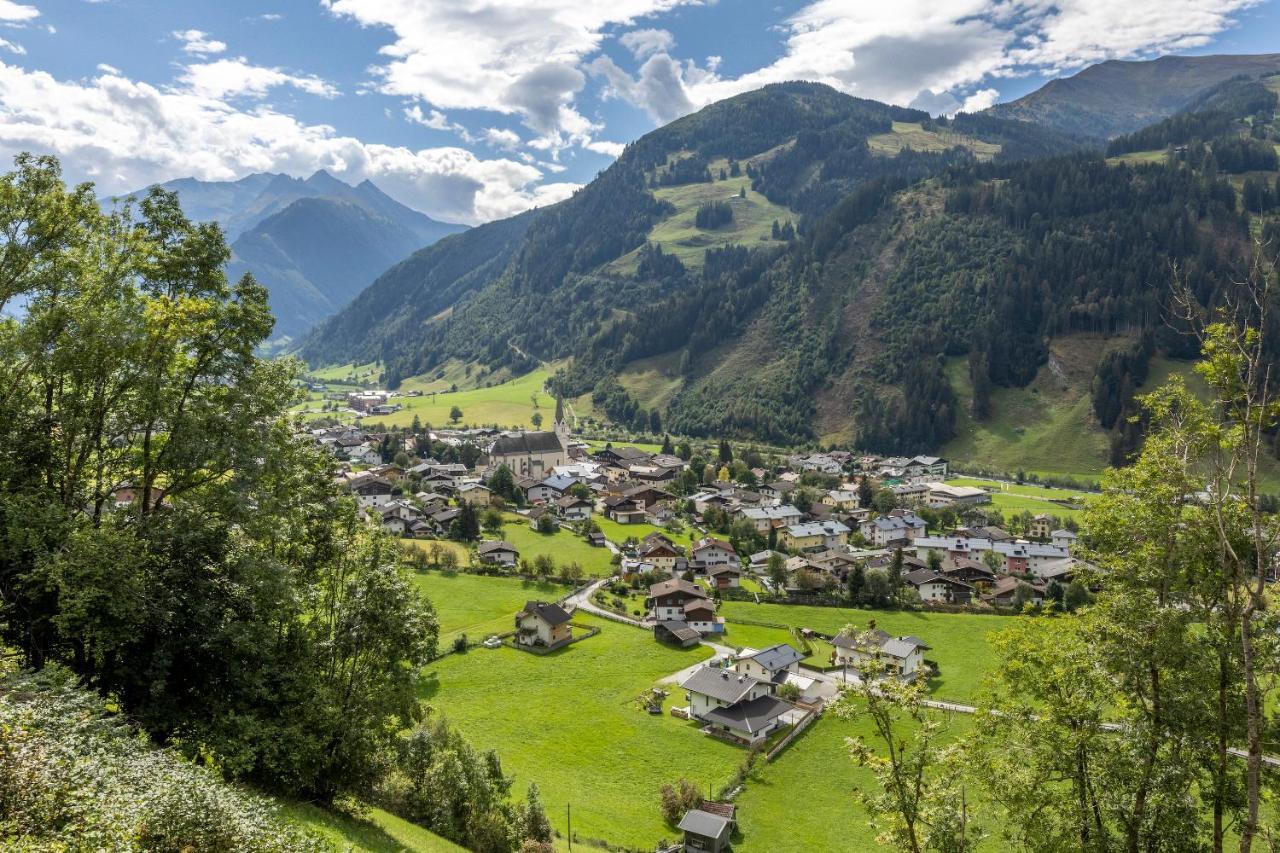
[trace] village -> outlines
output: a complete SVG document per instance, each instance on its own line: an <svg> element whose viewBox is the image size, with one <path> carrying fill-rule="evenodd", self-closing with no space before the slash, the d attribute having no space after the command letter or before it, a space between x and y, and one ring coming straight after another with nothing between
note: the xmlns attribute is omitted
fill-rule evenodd
<svg viewBox="0 0 1280 853"><path fill-rule="evenodd" d="M352 424L313 428L307 436L333 453L337 481L357 502L364 518L450 572L560 580L561 596L529 599L508 617L508 628L460 640L486 649L510 648L561 662L556 654L601 632L600 619L647 633L655 644L677 649L709 648L713 656L660 678L642 703L648 712L690 721L703 736L773 757L801 734L843 690L868 678L928 683L937 674L936 649L945 639L877 628L877 611L994 614L1056 608L1067 611L1088 601L1094 568L1079 558L1073 513L1046 499L1045 512L1004 515L991 504L1000 487L956 479L942 457L884 458L836 450L766 459L735 459L728 443L698 449L668 440L659 451L575 439L560 401L549 431L451 428L369 433ZM756 629L725 619L720 610L763 601L803 609L827 604L862 607L863 621L839 627L795 625L786 641L763 643ZM733 802L706 799L677 824L687 850L725 850L738 820ZM349 404L372 415L389 405L386 393L360 391ZM599 554L595 559L564 562L568 542Z"/></svg>

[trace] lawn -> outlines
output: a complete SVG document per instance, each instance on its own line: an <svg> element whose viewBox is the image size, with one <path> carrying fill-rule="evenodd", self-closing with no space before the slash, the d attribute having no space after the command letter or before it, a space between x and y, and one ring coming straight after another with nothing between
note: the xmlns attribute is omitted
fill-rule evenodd
<svg viewBox="0 0 1280 853"><path fill-rule="evenodd" d="M371 808L363 820L330 811L308 803L281 803L281 815L329 843L335 851L356 851L374 853L399 853L406 850L421 853L463 853L465 849L423 828L377 808Z"/></svg>
<svg viewBox="0 0 1280 853"><path fill-rule="evenodd" d="M877 746L870 723L864 719L846 721L827 713L771 763L757 766L737 802L741 839L733 847L742 853L805 853L818 850L889 850L878 846L864 811L854 798L855 789L870 789L878 784L870 770L859 766L849 755L845 738L864 736ZM968 730L972 719L964 715L950 715L949 734L959 736ZM989 839L980 849L1001 850L999 839Z"/></svg>
<svg viewBox="0 0 1280 853"><path fill-rule="evenodd" d="M430 571L411 573L411 578L418 589L435 606L440 630L440 646L443 651L459 633L467 633L472 640L482 639L488 635L513 630L513 616L531 599L556 600L571 590L559 584L535 582L518 579Z"/></svg>
<svg viewBox="0 0 1280 853"><path fill-rule="evenodd" d="M980 479L960 477L949 479L948 484L984 488L999 488L991 496L991 506L1007 515L1028 512L1034 514L1047 514L1063 518L1077 518L1083 510L1072 508L1053 502L1057 500L1066 500L1082 506L1090 497L1089 493L1025 484L1012 484Z"/></svg>
<svg viewBox="0 0 1280 853"><path fill-rule="evenodd" d="M925 657L938 663L941 675L930 682L931 691L938 697L962 701L975 698L992 660L987 634L1011 624L1008 620L1018 617L963 613L932 613L912 611L889 611L729 601L724 601L719 611L727 620L727 639L732 643L757 647L774 642L791 642L782 630L732 623L736 619L781 624L835 634L846 625L852 624L864 629L875 619L876 627L895 635L917 635L932 647Z"/></svg>
<svg viewBox="0 0 1280 853"><path fill-rule="evenodd" d="M629 538L639 540L653 532L659 532L665 535L678 545L689 549L695 541L703 535L699 531L687 525L681 533L673 533L655 525L644 523L621 524L605 517L597 517L595 520L601 531L611 542L619 545Z"/></svg>
<svg viewBox="0 0 1280 853"><path fill-rule="evenodd" d="M538 782L551 821L562 834L567 830L566 807L571 806L574 837L600 839L638 849L650 849L658 839L677 835L662 821L658 805L659 786L684 776L702 788L717 789L728 781L744 754L741 749L701 735L693 724L668 715L647 715L636 699L663 678L710 656L707 647L680 650L658 645L648 632L583 615L574 621L600 626L600 634L544 657L511 649L477 650L440 659L428 668L429 683L423 698L453 721L474 744L499 750L505 770L516 778L513 794L521 797L530 782Z"/></svg>
<svg viewBox="0 0 1280 853"><path fill-rule="evenodd" d="M891 132L870 136L867 141L868 148L874 153L892 157L907 149L924 152L942 152L958 146L970 149L979 160L988 161L1001 151L999 144L982 141L967 135L944 129L926 131L919 122L900 122L894 121Z"/></svg>
<svg viewBox="0 0 1280 853"><path fill-rule="evenodd" d="M607 576L613 574L612 555L608 548L591 546L583 537L562 529L552 534L540 533L530 527L523 517L511 514L505 514L507 521L499 537L515 546L523 559L530 560L537 556L545 554L551 557L559 568L576 561L588 576L597 577Z"/></svg>
<svg viewBox="0 0 1280 853"><path fill-rule="evenodd" d="M1165 164L1168 160L1167 149L1157 149L1144 151L1130 152L1107 158L1106 162L1111 165L1117 165L1121 164L1134 165Z"/></svg>
<svg viewBox="0 0 1280 853"><path fill-rule="evenodd" d="M355 386L369 384L376 384L380 370L377 361L358 365L352 363L330 366L307 371L307 375L322 382Z"/></svg>

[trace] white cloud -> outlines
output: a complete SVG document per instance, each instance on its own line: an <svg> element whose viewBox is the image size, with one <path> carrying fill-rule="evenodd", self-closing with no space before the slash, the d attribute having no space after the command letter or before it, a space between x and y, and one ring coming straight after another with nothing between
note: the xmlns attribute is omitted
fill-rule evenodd
<svg viewBox="0 0 1280 853"><path fill-rule="evenodd" d="M584 144L598 128L577 110L574 100L586 81L579 64L598 50L609 27L631 25L635 20L699 0L612 0L603 3L573 0L324 0L334 14L350 18L367 27L387 27L396 39L381 50L387 60L375 70L382 93L415 98L437 109L483 110L519 115L527 126L540 136L535 141L542 149L557 150L571 144Z"/></svg>
<svg viewBox="0 0 1280 853"><path fill-rule="evenodd" d="M658 121L666 121L716 100L776 82L801 79L822 82L854 95L941 112L982 109L999 97L991 81L1026 73L1059 73L1111 58L1139 58L1200 46L1234 23L1230 15L1260 0L1006 0L900 0L891 4L814 0L787 19L780 27L786 36L783 54L770 64L737 77L722 77L712 61L702 67L673 59L665 52L651 53L635 75L628 74L605 57L596 58L589 68L607 79L609 91L648 111Z"/></svg>
<svg viewBox="0 0 1280 853"><path fill-rule="evenodd" d="M625 33L619 37L618 41L625 48L637 59L643 59L653 54L670 51L675 43L674 37L669 31L661 29L637 29Z"/></svg>
<svg viewBox="0 0 1280 853"><path fill-rule="evenodd" d="M486 128L482 134L482 138L489 144L494 147L508 150L512 150L520 145L521 139L519 135L510 129Z"/></svg>
<svg viewBox="0 0 1280 853"><path fill-rule="evenodd" d="M586 143L584 147L591 151L615 158L621 155L625 148L624 144L616 142L604 140L594 140Z"/></svg>
<svg viewBox="0 0 1280 853"><path fill-rule="evenodd" d="M324 125L309 125L260 103L248 110L183 86L161 88L108 72L89 81L68 81L0 62L0 157L8 158L25 150L59 155L69 180L94 179L104 194L117 194L187 174L207 180L230 180L255 171L280 171L304 176L322 167L351 182L368 178L404 202L441 219L473 223L511 215L532 206L549 204L569 195L579 185L568 183L540 184L544 173L536 167L509 159L482 159L465 149L450 147L420 149L364 143Z"/></svg>
<svg viewBox="0 0 1280 853"><path fill-rule="evenodd" d="M227 43L210 38L208 34L195 28L173 32L172 36L183 43L183 50L188 54L206 55L222 53L227 49Z"/></svg>
<svg viewBox="0 0 1280 853"><path fill-rule="evenodd" d="M26 55L26 49L21 45L2 38L0 38L0 49L7 50L18 55Z"/></svg>
<svg viewBox="0 0 1280 853"><path fill-rule="evenodd" d="M26 22L39 16L38 9L30 5L18 3L11 0L0 0L0 21L11 22Z"/></svg>
<svg viewBox="0 0 1280 853"><path fill-rule="evenodd" d="M121 74L120 70L114 66L106 63L100 63L95 67L98 71L103 73L117 76Z"/></svg>
<svg viewBox="0 0 1280 853"><path fill-rule="evenodd" d="M320 78L310 75L294 75L280 69L251 65L244 57L220 60L186 66L180 79L190 91L205 97L216 99L232 96L264 97L271 88L283 86L293 87L309 94L325 97L336 97L339 93L335 87Z"/></svg>

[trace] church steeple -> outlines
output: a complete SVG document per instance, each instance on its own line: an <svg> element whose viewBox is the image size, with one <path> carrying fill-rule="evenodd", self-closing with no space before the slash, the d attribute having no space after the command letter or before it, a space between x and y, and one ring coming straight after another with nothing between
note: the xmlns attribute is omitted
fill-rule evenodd
<svg viewBox="0 0 1280 853"><path fill-rule="evenodd" d="M565 417L563 398L561 393L557 390L556 401L556 405L554 421L554 430L556 434L566 446L569 436L569 426Z"/></svg>

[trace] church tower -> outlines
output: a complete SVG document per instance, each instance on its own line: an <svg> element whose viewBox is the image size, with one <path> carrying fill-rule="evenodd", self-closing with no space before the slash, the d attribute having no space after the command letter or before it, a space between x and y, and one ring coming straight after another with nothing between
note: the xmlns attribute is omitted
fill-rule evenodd
<svg viewBox="0 0 1280 853"><path fill-rule="evenodd" d="M554 424L554 432L560 440L562 445L567 448L569 439L570 430L565 415L562 394L557 391Z"/></svg>

